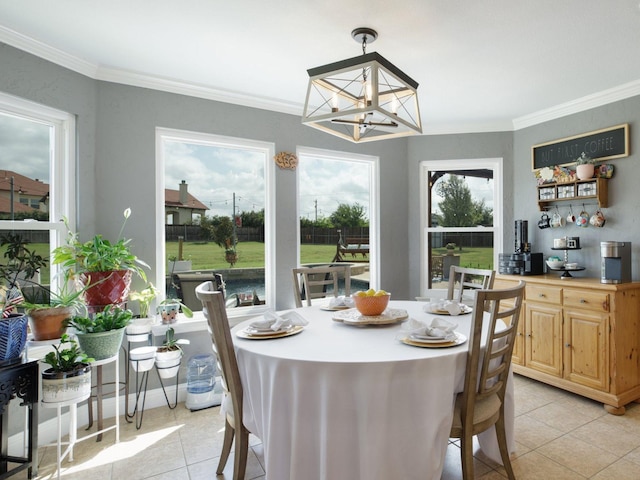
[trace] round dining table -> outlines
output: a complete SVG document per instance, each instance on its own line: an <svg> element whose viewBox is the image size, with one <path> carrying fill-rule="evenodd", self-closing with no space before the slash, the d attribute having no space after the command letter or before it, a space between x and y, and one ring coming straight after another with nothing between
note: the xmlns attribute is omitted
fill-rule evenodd
<svg viewBox="0 0 640 480"><path fill-rule="evenodd" d="M355 326L333 319L345 312L326 311L320 305L295 309L308 323L299 333L270 339L241 338L243 329L253 321L245 321L232 329L239 371L244 391L244 424L263 442L266 476L269 480L338 480L441 479L452 420L455 395L463 389L468 341L456 346L441 348L424 348L403 343L402 320L382 325ZM412 301L390 301L389 308L397 318L404 312L415 319L431 320L435 315L423 311L424 303ZM509 381L505 410L507 437L510 451L514 452L513 425L513 382ZM481 447L487 456L502 464L494 431L490 429L479 437ZM449 321L457 324L456 331L468 338L473 314L445 317Z"/></svg>

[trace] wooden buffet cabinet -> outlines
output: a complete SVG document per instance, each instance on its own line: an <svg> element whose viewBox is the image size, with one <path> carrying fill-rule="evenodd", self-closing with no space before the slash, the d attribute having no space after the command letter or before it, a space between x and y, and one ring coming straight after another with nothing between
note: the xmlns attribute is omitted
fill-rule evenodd
<svg viewBox="0 0 640 480"><path fill-rule="evenodd" d="M562 279L553 274L530 276L506 275L498 274L493 288L507 288L522 280L526 281L525 295L512 362L514 372L601 402L609 413L620 415L625 413L625 405L640 398L640 282L617 284L602 284L597 278L578 278Z"/></svg>

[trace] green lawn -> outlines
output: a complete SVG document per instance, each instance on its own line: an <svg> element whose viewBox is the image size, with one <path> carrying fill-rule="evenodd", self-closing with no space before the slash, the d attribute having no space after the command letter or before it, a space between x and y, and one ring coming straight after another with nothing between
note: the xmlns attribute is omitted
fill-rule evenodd
<svg viewBox="0 0 640 480"><path fill-rule="evenodd" d="M470 268L489 269L493 269L493 249L485 247L479 247L475 248L467 247L463 247L461 250L457 247L454 252L456 255L460 255L460 266ZM446 255L447 250L443 247L438 249L433 249L433 255Z"/></svg>

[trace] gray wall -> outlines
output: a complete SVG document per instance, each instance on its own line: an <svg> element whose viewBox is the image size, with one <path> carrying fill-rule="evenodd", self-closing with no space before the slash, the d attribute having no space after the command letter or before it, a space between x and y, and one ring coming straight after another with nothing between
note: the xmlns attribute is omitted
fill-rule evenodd
<svg viewBox="0 0 640 480"><path fill-rule="evenodd" d="M563 252L552 251L553 239L566 235L580 237L581 250L569 253L569 259L587 267L586 271L575 274L581 277L600 277L600 241L632 241L632 280L640 280L640 216L640 170L635 153L640 151L640 136L636 134L640 112L640 96L628 99L514 132L514 151L515 173L513 179L514 198L513 207L515 218L529 221L529 237L533 251L543 252L545 256L562 254ZM628 122L630 133L630 156L605 162L613 165L615 170L612 178L608 182L609 207L602 210L607 220L604 228L568 226L562 228L541 230L536 226L541 214L536 203L537 195L536 183L531 166L531 146L549 141L610 127ZM569 211L568 204L572 204L575 215L582 209L582 202L558 202L559 210L566 217ZM514 245L513 229L508 229L509 238L504 245ZM597 205L587 203L586 210L591 214L596 211Z"/></svg>

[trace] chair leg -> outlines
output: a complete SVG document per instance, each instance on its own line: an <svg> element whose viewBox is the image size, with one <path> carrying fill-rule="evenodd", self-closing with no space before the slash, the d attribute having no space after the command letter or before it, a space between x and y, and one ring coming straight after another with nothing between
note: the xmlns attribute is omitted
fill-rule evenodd
<svg viewBox="0 0 640 480"><path fill-rule="evenodd" d="M234 456L234 474L233 476L234 480L244 480L245 476L249 442L249 432L243 427L240 432L237 432Z"/></svg>
<svg viewBox="0 0 640 480"><path fill-rule="evenodd" d="M504 467L506 471L507 475L510 480L515 480L515 476L510 460L507 443L505 430L504 417L501 413L494 427L495 427L499 448Z"/></svg>
<svg viewBox="0 0 640 480"><path fill-rule="evenodd" d="M227 419L225 419L225 429L224 436L223 445L221 453L220 458L216 472L218 475L222 474L230 453L234 437L235 430L234 429Z"/></svg>
<svg viewBox="0 0 640 480"><path fill-rule="evenodd" d="M463 477L464 480L474 480L473 449L473 435L464 432L460 439L461 449L461 454Z"/></svg>

